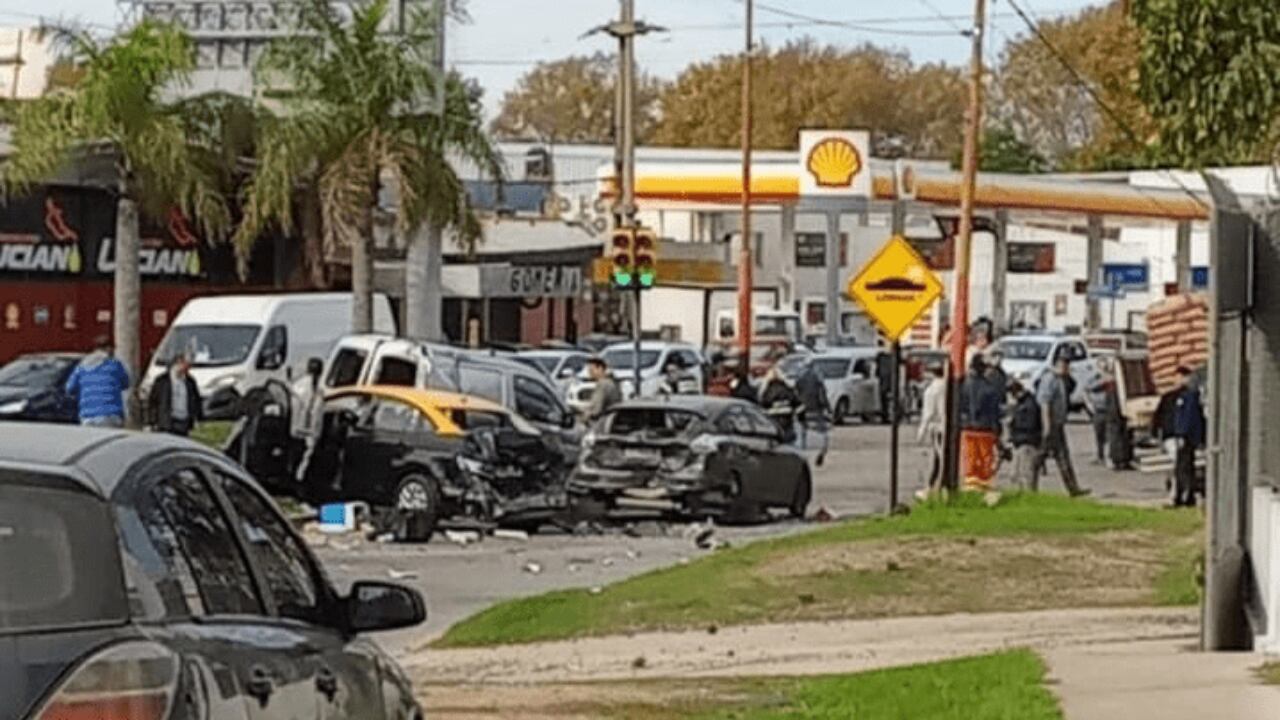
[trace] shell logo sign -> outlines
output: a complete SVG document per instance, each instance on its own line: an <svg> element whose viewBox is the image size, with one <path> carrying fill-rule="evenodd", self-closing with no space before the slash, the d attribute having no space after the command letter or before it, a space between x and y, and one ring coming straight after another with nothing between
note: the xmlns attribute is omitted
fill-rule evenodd
<svg viewBox="0 0 1280 720"><path fill-rule="evenodd" d="M800 176L800 194L814 196L870 196L872 189L872 178L868 162L870 139L868 131L834 130L802 130L800 134L800 160L802 164Z"/></svg>

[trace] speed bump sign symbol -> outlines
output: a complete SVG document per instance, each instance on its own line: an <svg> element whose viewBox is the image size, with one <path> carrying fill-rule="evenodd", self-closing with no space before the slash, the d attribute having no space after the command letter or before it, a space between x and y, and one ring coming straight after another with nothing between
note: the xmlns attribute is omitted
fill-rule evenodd
<svg viewBox="0 0 1280 720"><path fill-rule="evenodd" d="M889 341L896 342L907 332L944 292L942 282L929 268L927 264L902 236L893 236L850 282L846 293L861 305Z"/></svg>

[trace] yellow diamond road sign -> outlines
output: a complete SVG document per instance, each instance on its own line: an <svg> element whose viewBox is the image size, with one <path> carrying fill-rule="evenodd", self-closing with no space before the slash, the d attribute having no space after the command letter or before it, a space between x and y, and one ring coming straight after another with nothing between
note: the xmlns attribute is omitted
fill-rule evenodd
<svg viewBox="0 0 1280 720"><path fill-rule="evenodd" d="M848 295L858 302L876 323L888 340L895 342L917 321L942 294L943 286L940 280L929 268L925 262L902 236L893 236L850 282L847 288Z"/></svg>

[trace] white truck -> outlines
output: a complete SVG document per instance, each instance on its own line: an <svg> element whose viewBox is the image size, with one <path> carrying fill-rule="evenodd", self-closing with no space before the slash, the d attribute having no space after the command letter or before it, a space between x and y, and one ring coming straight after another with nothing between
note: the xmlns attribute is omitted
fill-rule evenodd
<svg viewBox="0 0 1280 720"><path fill-rule="evenodd" d="M220 393L231 390L240 395L271 380L290 383L304 378L308 361L314 358L325 358L338 340L351 332L352 298L351 293L292 293L282 294L210 296L192 299L179 311L152 359L141 385L144 395L175 358L184 354L192 360L191 373L207 406ZM374 328L381 332L394 332L395 324L389 300L383 295L377 295L374 304Z"/></svg>

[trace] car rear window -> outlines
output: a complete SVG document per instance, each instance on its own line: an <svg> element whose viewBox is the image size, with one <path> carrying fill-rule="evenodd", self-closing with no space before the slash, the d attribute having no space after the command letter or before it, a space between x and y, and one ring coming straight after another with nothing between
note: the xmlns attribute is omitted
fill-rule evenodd
<svg viewBox="0 0 1280 720"><path fill-rule="evenodd" d="M121 622L127 618L128 610L118 548L108 505L60 478L0 470L0 635L35 629Z"/></svg>
<svg viewBox="0 0 1280 720"><path fill-rule="evenodd" d="M607 421L608 435L629 435L639 433L647 436L660 437L674 437L685 433L696 427L701 418L694 413L681 410L671 410L659 408L624 408L613 412Z"/></svg>

